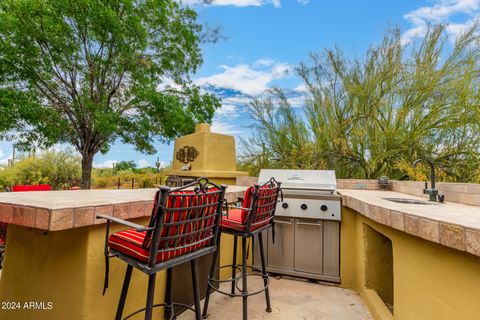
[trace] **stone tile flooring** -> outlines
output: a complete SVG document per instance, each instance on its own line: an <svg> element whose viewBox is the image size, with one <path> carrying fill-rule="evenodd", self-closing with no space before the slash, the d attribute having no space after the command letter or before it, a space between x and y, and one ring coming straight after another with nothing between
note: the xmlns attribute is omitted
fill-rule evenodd
<svg viewBox="0 0 480 320"><path fill-rule="evenodd" d="M265 310L265 302L264 293L249 297L248 306L248 320L254 320L328 320L369 320L373 318L358 294L354 291L329 285L315 283L293 278L271 277L270 292L273 312L268 314ZM232 298L215 292L211 297L211 302L209 308L209 320L242 320L242 301L240 297ZM261 287L262 283L261 278L253 277L249 278L252 283L248 291L253 291ZM177 320L193 320L194 316L192 312L186 311ZM228 291L229 283L224 286Z"/></svg>

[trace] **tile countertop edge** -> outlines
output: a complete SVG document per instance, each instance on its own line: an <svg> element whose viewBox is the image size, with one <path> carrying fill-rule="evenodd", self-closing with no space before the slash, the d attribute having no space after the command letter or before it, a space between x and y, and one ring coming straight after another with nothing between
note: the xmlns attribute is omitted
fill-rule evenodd
<svg viewBox="0 0 480 320"><path fill-rule="evenodd" d="M38 229L46 231L57 231L73 229L107 223L105 219L97 219L95 215L100 214L110 215L127 220L150 216L153 208L153 197L147 200L144 198L140 197L137 199L129 199L126 201L105 201L102 203L84 203L74 207L70 204L50 207L52 206L13 203L0 200L0 222ZM235 202L238 198L243 197L246 187L231 186L230 191L227 189L225 197L228 202Z"/></svg>
<svg viewBox="0 0 480 320"><path fill-rule="evenodd" d="M420 238L461 251L467 252L480 257L480 229L477 224L468 225L468 223L461 224L452 222L438 216L430 216L427 214L418 214L399 204L397 209L393 209L394 204L389 204L390 209L374 201L381 199L378 193L381 192L383 197L398 197L422 200L427 200L422 198L406 194L389 191L380 191L340 189L336 191L342 196L342 205L351 209L378 223ZM461 204L449 203L451 209L460 208L478 208L478 212L466 212L463 217L471 215L475 218L480 211L480 207L469 206Z"/></svg>

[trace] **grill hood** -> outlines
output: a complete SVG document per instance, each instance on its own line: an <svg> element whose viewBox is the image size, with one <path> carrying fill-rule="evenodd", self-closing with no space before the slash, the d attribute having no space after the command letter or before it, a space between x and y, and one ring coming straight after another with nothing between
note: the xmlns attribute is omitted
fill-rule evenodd
<svg viewBox="0 0 480 320"><path fill-rule="evenodd" d="M263 184L273 177L278 181L282 183L282 189L298 189L309 190L328 191L332 193L336 192L336 182L335 171L331 170L295 170L273 169L261 169L259 176L259 184Z"/></svg>

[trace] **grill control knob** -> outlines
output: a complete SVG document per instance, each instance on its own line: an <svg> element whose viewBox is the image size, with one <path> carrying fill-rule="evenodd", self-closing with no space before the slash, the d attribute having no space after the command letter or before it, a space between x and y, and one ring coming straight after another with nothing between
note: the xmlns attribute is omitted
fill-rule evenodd
<svg viewBox="0 0 480 320"><path fill-rule="evenodd" d="M289 205L287 204L289 203L283 202L281 206L283 207L281 208L287 209Z"/></svg>
<svg viewBox="0 0 480 320"><path fill-rule="evenodd" d="M328 209L327 205L321 205L320 208L322 211L327 211Z"/></svg>
<svg viewBox="0 0 480 320"><path fill-rule="evenodd" d="M302 205L301 203L301 208L302 210L306 210L308 208L307 204L303 203Z"/></svg>

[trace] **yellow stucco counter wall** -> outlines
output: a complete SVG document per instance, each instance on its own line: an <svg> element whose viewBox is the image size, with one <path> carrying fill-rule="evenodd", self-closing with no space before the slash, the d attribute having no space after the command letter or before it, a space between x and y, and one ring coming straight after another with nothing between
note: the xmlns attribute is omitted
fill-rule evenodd
<svg viewBox="0 0 480 320"><path fill-rule="evenodd" d="M347 207L342 207L341 240L341 272L342 286L358 290L376 319L423 320L480 320L480 257L419 238L376 222ZM373 259L375 255L383 259ZM383 303L391 298L391 303Z"/></svg>
<svg viewBox="0 0 480 320"><path fill-rule="evenodd" d="M103 297L102 293L104 270L103 246L105 235L105 225L100 225L63 231L52 232L12 225L8 229L7 247L4 267L0 281L0 301L27 302L44 302L53 304L51 309L22 308L0 311L0 319L11 320L36 319L40 320L71 319L110 319L114 317L125 272L126 264L117 259L111 259L109 288ZM125 315L145 306L148 276L134 269L125 307ZM157 277L155 303L164 302L165 272L160 272ZM110 231L114 232L126 228L113 224ZM163 319L162 312L156 309L154 319ZM149 219L143 218L133 222L147 224Z"/></svg>
<svg viewBox="0 0 480 320"><path fill-rule="evenodd" d="M110 208L114 215L120 214L137 224L148 225L155 189L138 189L136 190L111 190L55 191L39 193L10 193L2 195L2 203L7 203L14 208L14 222L9 224L7 235L5 257L0 280L0 302L4 304L5 309L0 309L0 320L22 320L26 319L51 320L77 319L82 320L113 319L115 314L126 268L126 264L118 259L110 259L110 283L106 294L102 296L102 291L105 268L104 259L105 224L94 219L94 211ZM134 268L124 311L124 316L145 306L148 277ZM222 236L220 248L220 265L231 263L233 238L229 236ZM162 303L164 299L166 278L164 272L158 272L157 277L154 304ZM243 195L246 187L231 186L227 189L226 200L234 202ZM48 224L42 229L29 227L29 221L40 222L46 215ZM109 233L128 228L112 222ZM154 312L154 319L163 319L163 311L157 308ZM209 269L211 260L209 259L198 267ZM79 208L58 209L74 203ZM44 201L51 206L48 210L40 207ZM224 269L220 274L225 277L229 275L228 270ZM143 313L131 318L142 319ZM0 221L6 217L5 210L0 217ZM88 225L73 227L81 222ZM28 205L28 210L17 202ZM31 209L38 206L38 212ZM87 221L89 215L91 220Z"/></svg>
<svg viewBox="0 0 480 320"><path fill-rule="evenodd" d="M103 246L105 234L105 226L101 225L62 231L52 232L12 225L8 229L8 249L6 253L5 262L0 279L0 302L11 302L8 308L0 311L0 320L23 320L28 319L49 320L80 319L84 320L113 319L115 314L126 268L126 264L117 259L110 259L110 275L109 288L103 297L102 292L105 267L104 263ZM125 316L145 306L148 277L134 268L124 311ZM223 235L221 243L220 265L230 264L232 260L233 237ZM157 274L155 297L154 304L163 303L167 273L163 271ZM163 309L154 308L154 319L163 319ZM126 228L112 223L110 231L115 232ZM221 271L222 279L228 278L231 272L229 268ZM132 221L141 224L148 224L148 218L140 218ZM36 307L26 308L24 303L37 302ZM142 313L131 319L143 319L144 314ZM18 308L16 302L21 303Z"/></svg>

